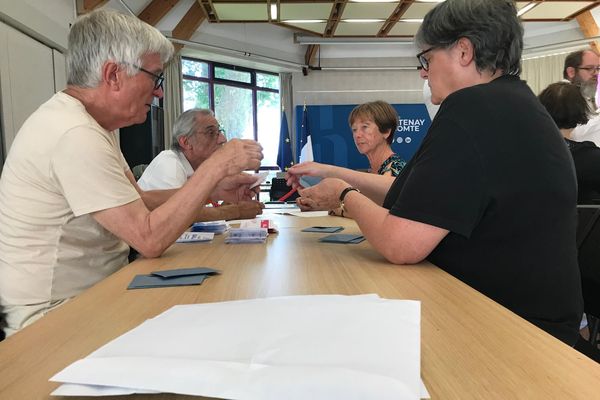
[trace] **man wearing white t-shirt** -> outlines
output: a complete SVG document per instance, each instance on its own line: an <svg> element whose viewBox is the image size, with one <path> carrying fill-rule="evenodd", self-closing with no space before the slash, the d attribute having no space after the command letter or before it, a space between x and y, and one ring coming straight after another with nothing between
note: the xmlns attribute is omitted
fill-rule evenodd
<svg viewBox="0 0 600 400"><path fill-rule="evenodd" d="M250 195L248 185L255 179L239 175L243 170L259 168L263 150L258 143L248 140L232 140L214 153L178 191L144 191L139 188L120 151L114 130L144 121L154 97L162 97L163 67L173 56L173 46L159 31L135 17L101 9L82 16L71 26L67 59L67 89L55 95L30 116L19 131L8 154L0 180L0 305L7 335L13 334L126 264L130 245L145 257L158 257L187 229L209 197L234 201Z"/></svg>
<svg viewBox="0 0 600 400"><path fill-rule="evenodd" d="M176 189L182 187L193 174L196 169L224 144L227 140L212 111L208 109L190 109L181 114L174 123L173 130L172 149L163 151L149 164L138 181L138 185L144 190L153 190ZM237 204L231 204L205 208L196 220L224 220L253 218L262 212L262 204L256 201L242 201Z"/></svg>

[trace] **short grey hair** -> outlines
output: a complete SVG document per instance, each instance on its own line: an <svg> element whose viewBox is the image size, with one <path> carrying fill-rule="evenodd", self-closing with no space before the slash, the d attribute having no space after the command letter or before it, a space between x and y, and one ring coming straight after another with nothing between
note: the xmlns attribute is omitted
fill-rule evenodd
<svg viewBox="0 0 600 400"><path fill-rule="evenodd" d="M523 28L517 15L517 11L513 0L448 0L441 3L427 13L415 37L415 42L417 46L424 49L431 46L443 48L449 48L461 38L468 38L473 45L475 61L478 71L489 71L494 73L498 70L502 70L504 74L519 75L521 71L521 58L523 47Z"/></svg>
<svg viewBox="0 0 600 400"><path fill-rule="evenodd" d="M167 64L174 54L174 47L158 30L134 16L122 14L112 10L100 9L81 16L75 22L70 31L68 39L68 50L66 59L67 69L67 84L87 88L97 87L101 81L101 70L105 62L111 61L123 64L129 76L134 75L140 71L132 65L141 66L142 57L149 54L159 54L163 64Z"/></svg>
<svg viewBox="0 0 600 400"><path fill-rule="evenodd" d="M190 137L197 131L196 120L196 115L214 116L213 111L209 109L195 108L186 111L177 118L173 126L172 137L172 149L180 150L179 139L181 137Z"/></svg>

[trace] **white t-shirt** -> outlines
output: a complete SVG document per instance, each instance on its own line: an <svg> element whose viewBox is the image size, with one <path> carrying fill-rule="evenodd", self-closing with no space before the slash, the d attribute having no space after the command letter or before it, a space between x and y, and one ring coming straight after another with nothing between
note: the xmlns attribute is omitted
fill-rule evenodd
<svg viewBox="0 0 600 400"><path fill-rule="evenodd" d="M194 170L183 153L177 150L165 150L152 160L138 181L140 188L144 190L153 190L174 189L182 187L193 174Z"/></svg>
<svg viewBox="0 0 600 400"><path fill-rule="evenodd" d="M79 293L125 265L129 249L127 244L104 228L91 217L90 213L123 205L139 199L139 195L124 173L129 169L120 150L115 134L104 129L90 116L78 100L62 92L55 95L28 118L16 136L7 158L0 181L0 300L8 327L5 331L11 333L42 315L50 308Z"/></svg>
<svg viewBox="0 0 600 400"><path fill-rule="evenodd" d="M579 125L572 131L571 135L571 139L578 142L589 141L593 142L600 147L600 115L597 115L589 120L587 124L583 125Z"/></svg>

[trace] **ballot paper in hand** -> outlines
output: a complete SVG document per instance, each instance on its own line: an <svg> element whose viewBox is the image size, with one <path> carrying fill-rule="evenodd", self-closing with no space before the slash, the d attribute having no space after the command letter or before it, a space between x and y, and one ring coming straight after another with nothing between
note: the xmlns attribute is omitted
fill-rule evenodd
<svg viewBox="0 0 600 400"><path fill-rule="evenodd" d="M173 393L229 399L312 399L373 399L416 400L427 396L420 380L420 303L416 301L386 300L374 295L351 296L320 295L272 298L216 303L176 306L116 339L55 375L51 380L64 383L52 395L112 395L136 393ZM160 337L160 346L156 345L156 337ZM198 343L211 343L200 347Z"/></svg>
<svg viewBox="0 0 600 400"><path fill-rule="evenodd" d="M254 175L256 178L255 182L249 186L250 189L255 187L263 183L267 177L269 173L269 171L264 171Z"/></svg>

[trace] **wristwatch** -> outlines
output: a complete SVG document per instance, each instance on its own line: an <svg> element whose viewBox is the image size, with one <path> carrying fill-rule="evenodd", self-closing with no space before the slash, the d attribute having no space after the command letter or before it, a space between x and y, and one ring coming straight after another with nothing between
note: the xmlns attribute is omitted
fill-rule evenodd
<svg viewBox="0 0 600 400"><path fill-rule="evenodd" d="M345 208L344 200L347 194L352 191L356 191L356 192L360 193L360 190L351 186L349 186L344 189L341 193L339 198L340 202L340 206L342 211L342 216L345 216L343 215L348 213L347 212Z"/></svg>

